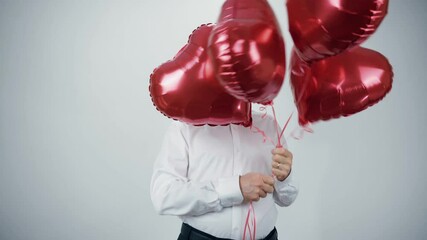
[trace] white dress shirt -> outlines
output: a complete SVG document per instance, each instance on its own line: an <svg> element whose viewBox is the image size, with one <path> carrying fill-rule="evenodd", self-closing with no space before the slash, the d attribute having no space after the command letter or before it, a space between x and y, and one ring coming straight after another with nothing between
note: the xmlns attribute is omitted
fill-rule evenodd
<svg viewBox="0 0 427 240"><path fill-rule="evenodd" d="M239 184L239 176L251 172L256 172L271 175L272 150L274 146L267 140L264 144L262 135L250 129L239 125L217 126L194 126L174 121L167 132L155 165L151 183L151 196L154 207L160 214L175 215L180 217L182 221L200 230L220 238L242 239L249 203L243 203L243 198ZM295 199L298 193L298 189L292 178L293 172L282 182L276 180L274 193L253 203L256 219L256 239L263 238L274 228L277 217L276 204L280 206L289 206ZM273 119L269 116L263 119L259 114L253 113L253 125L264 131L271 139L277 139Z"/></svg>

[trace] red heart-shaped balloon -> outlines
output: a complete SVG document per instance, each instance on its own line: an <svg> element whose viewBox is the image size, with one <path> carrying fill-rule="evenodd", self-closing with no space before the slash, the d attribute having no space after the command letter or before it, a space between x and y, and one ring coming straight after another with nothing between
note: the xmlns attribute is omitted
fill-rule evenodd
<svg viewBox="0 0 427 240"><path fill-rule="evenodd" d="M224 4L216 27L213 31L209 43L209 50L214 64L214 68L220 82L226 89L230 93L237 98L252 102L265 104L271 102L277 95L282 85L284 78L286 66L284 41L280 29L273 11L266 0L227 0Z"/></svg>
<svg viewBox="0 0 427 240"><path fill-rule="evenodd" d="M329 56L332 56L360 44L375 32L386 15L388 8L388 0L287 0L287 5L289 21L289 29L295 45L301 58L307 61L319 60Z"/></svg>
<svg viewBox="0 0 427 240"><path fill-rule="evenodd" d="M299 115L299 121L301 125L320 120L326 120L343 116L347 116L361 111L383 99L386 94L391 90L392 86L393 73L392 68L387 59L381 54L372 50L360 47L356 47L352 49L335 56L331 57L309 64L300 59L294 50L292 55L291 64L292 68L291 77L291 83Z"/></svg>
<svg viewBox="0 0 427 240"><path fill-rule="evenodd" d="M200 125L207 124L211 125L242 124L246 126L251 125L251 107L249 103L239 100L227 93L224 88L220 85L215 76L212 65L207 53L208 38L214 26L215 25L210 24L203 25L196 29L189 38L188 44L182 48L174 58L155 69L150 78L150 85L149 89L152 100L157 109L165 115L171 118L195 125Z"/></svg>

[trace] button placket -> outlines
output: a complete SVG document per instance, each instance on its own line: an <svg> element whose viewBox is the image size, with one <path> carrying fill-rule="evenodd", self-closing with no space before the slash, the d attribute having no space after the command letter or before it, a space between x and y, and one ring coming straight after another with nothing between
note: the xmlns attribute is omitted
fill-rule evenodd
<svg viewBox="0 0 427 240"><path fill-rule="evenodd" d="M238 133L240 132L235 130L236 126L232 125L234 126L230 126L230 131L232 136L233 152L233 175L241 175L242 173L241 168L242 170L241 162L240 145ZM240 238L242 225L241 206L235 206L232 210L232 239L236 239Z"/></svg>

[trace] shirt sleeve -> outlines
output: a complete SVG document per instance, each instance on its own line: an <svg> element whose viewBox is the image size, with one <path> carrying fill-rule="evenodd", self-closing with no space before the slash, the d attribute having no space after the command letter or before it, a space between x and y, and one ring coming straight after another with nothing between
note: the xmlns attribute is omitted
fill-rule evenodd
<svg viewBox="0 0 427 240"><path fill-rule="evenodd" d="M159 214L183 216L184 215L194 215L192 216L202 215L208 212L212 212L219 211L225 207L229 207L240 203L244 200L240 190L239 180L239 176L217 179L215 181L199 182L188 179L187 175L189 163L189 157L185 125L179 122L174 122L167 132L161 147L161 150L155 162L151 183L150 191L153 204Z"/></svg>
<svg viewBox="0 0 427 240"><path fill-rule="evenodd" d="M291 171L291 172L287 178L283 181L276 180L276 181L274 185L275 189L273 193L273 197L275 201L275 203L282 207L286 207L292 204L295 200L298 194L298 187L296 183L293 179L293 171Z"/></svg>

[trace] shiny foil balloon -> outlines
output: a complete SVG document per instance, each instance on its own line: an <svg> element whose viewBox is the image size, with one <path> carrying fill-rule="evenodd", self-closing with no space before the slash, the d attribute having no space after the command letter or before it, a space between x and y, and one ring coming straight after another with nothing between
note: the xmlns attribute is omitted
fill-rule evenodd
<svg viewBox="0 0 427 240"><path fill-rule="evenodd" d="M246 126L251 125L251 107L249 103L239 100L227 93L217 80L207 53L208 38L214 26L212 25L202 25L192 33L186 46L184 46L174 58L155 69L150 78L150 85L149 89L152 100L157 109L165 115L171 118L195 125L200 125L207 124L211 125L242 124Z"/></svg>
<svg viewBox="0 0 427 240"><path fill-rule="evenodd" d="M360 47L359 46L335 56L315 62L310 65L300 59L294 50L292 55L291 64L292 69L291 76L291 85L293 90L295 102L297 106L299 115L299 121L301 125L320 120L326 120L343 116L347 116L361 111L383 99L386 94L391 90L393 74L391 66L386 58L378 52Z"/></svg>
<svg viewBox="0 0 427 240"><path fill-rule="evenodd" d="M375 32L386 15L388 10L388 0L287 0L287 6L289 21L289 29L295 45L301 58L307 61L319 60L337 54L360 44Z"/></svg>
<svg viewBox="0 0 427 240"><path fill-rule="evenodd" d="M229 93L238 98L247 101L266 104L272 101L278 95L284 79L286 65L284 40L275 16L273 11L266 0L227 0L224 4L217 24L212 33L209 43L209 49L212 59L215 71L220 82L226 89Z"/></svg>

